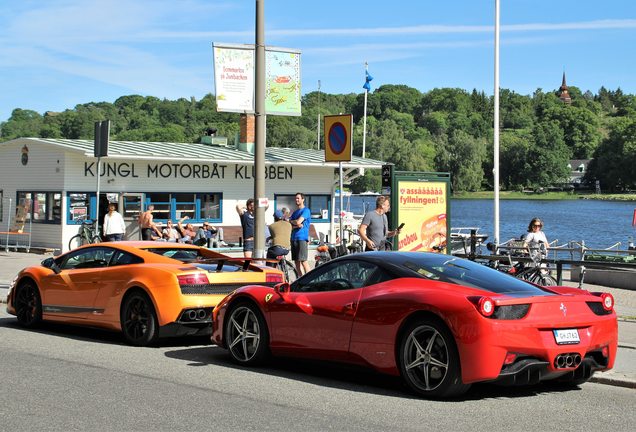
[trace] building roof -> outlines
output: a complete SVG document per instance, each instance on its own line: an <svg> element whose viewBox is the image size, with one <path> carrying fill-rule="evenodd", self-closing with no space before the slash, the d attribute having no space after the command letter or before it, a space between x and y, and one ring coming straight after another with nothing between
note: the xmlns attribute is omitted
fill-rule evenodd
<svg viewBox="0 0 636 432"><path fill-rule="evenodd" d="M249 152L237 149L232 146L223 146L195 143L146 142L132 141L109 141L108 150L108 159L145 160L189 161L221 163L254 164L254 155ZM268 147L265 150L265 163L273 165L312 166L319 166L338 167L338 163L332 162L328 163L324 162L324 150ZM30 145L49 145L59 147L67 151L81 154L86 157L94 157L94 145L93 140L40 138L20 138L0 143L0 146L9 144ZM343 162L343 168L375 168L380 169L384 162L356 156L352 156L351 162Z"/></svg>

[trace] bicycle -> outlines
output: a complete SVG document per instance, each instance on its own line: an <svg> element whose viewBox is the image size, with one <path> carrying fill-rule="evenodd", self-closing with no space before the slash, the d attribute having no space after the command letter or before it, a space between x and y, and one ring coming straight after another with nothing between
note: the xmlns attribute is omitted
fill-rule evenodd
<svg viewBox="0 0 636 432"><path fill-rule="evenodd" d="M295 281L299 276L296 268L294 264L290 261L286 259L286 257L289 251L286 249L279 246L270 246L267 251L267 259L272 260L278 261L267 264L278 269L283 272L286 282L291 283Z"/></svg>
<svg viewBox="0 0 636 432"><path fill-rule="evenodd" d="M549 266L545 266L541 264L542 258L546 256L547 250L545 244L540 243L538 247L534 247L530 249L530 258L532 259L532 263L527 267L524 262L518 262L510 267L508 272L519 278L541 286L556 286L558 281L551 275ZM512 260L509 256L510 262L512 262Z"/></svg>
<svg viewBox="0 0 636 432"><path fill-rule="evenodd" d="M69 250L72 250L80 246L87 244L93 244L101 242L101 237L94 232L95 224L96 223L83 220L80 227L80 232L72 237L69 242Z"/></svg>

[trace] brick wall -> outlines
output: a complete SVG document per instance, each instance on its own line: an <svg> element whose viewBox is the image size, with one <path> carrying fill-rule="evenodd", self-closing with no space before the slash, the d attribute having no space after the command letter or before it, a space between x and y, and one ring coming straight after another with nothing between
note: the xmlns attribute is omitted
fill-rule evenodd
<svg viewBox="0 0 636 432"><path fill-rule="evenodd" d="M252 114L241 114L240 119L240 143L255 143L255 116Z"/></svg>

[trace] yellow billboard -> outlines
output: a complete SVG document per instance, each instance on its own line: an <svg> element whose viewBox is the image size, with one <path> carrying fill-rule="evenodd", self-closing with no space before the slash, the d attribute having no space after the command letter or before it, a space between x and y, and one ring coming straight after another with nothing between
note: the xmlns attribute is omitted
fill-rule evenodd
<svg viewBox="0 0 636 432"><path fill-rule="evenodd" d="M401 251L417 251L446 252L448 227L447 210L447 188L448 182L436 182L404 181L398 180L396 189L398 212L398 224L404 224L399 237L397 249Z"/></svg>

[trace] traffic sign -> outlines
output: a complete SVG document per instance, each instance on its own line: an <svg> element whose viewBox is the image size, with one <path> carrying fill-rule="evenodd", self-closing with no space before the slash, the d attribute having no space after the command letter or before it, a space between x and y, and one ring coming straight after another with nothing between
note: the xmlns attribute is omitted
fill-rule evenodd
<svg viewBox="0 0 636 432"><path fill-rule="evenodd" d="M351 161L352 147L352 138L353 118L351 114L339 115L324 116L324 122L325 162Z"/></svg>

